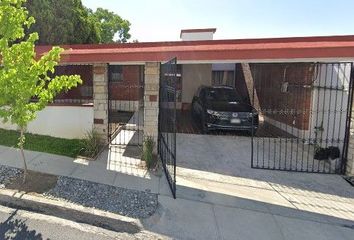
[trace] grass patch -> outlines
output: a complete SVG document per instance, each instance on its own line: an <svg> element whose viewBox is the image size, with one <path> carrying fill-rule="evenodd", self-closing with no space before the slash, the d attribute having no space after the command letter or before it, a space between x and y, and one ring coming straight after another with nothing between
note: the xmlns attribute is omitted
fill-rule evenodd
<svg viewBox="0 0 354 240"><path fill-rule="evenodd" d="M43 152L60 155L71 157L76 157L79 153L82 148L82 144L80 139L65 139L48 136L25 133L26 141L24 147L25 149L34 151ZM12 147L17 147L18 139L20 135L19 131L0 129L0 145Z"/></svg>

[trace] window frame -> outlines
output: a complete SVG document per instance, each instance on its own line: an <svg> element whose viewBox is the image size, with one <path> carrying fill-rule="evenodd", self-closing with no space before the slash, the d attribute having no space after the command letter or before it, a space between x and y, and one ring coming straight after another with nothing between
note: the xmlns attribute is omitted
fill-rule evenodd
<svg viewBox="0 0 354 240"><path fill-rule="evenodd" d="M118 82L123 82L124 80L123 70L123 66L121 65L109 65L108 68L108 81L113 83ZM118 78L113 78L112 74L120 74L120 77Z"/></svg>

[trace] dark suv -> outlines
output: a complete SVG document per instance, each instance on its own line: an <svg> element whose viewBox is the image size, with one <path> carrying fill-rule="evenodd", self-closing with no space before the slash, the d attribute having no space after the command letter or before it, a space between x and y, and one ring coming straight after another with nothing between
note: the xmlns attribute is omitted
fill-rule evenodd
<svg viewBox="0 0 354 240"><path fill-rule="evenodd" d="M202 130L205 134L210 130L244 130L246 131L255 133L258 127L258 113L251 105L248 100L242 99L233 87L225 86L202 86L197 91L193 98L192 105L192 114L194 119L198 119L202 126Z"/></svg>

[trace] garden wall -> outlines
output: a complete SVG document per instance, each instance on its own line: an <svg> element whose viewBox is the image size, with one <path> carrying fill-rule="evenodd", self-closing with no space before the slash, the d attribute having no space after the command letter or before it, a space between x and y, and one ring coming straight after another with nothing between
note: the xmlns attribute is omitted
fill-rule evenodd
<svg viewBox="0 0 354 240"><path fill-rule="evenodd" d="M70 139L79 138L83 138L86 132L92 130L93 126L93 106L49 106L40 112L39 112L37 117L34 121L30 123L27 129L27 132L37 134ZM16 130L16 126L9 124L5 124L0 121L0 128L11 130Z"/></svg>

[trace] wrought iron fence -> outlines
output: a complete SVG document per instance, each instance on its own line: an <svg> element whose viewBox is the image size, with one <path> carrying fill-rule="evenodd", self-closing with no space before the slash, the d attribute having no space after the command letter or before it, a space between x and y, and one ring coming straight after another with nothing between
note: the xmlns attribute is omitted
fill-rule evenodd
<svg viewBox="0 0 354 240"><path fill-rule="evenodd" d="M250 97L253 106L258 106L257 110L259 114L260 122L265 128L278 128L278 135L270 137L260 136L256 131L252 135L252 167L256 168L305 172L330 173L343 173L345 169L347 151L349 126L353 91L352 63L288 63L284 64L255 64L251 65L253 81L252 92Z"/></svg>
<svg viewBox="0 0 354 240"><path fill-rule="evenodd" d="M158 148L158 152L161 159L165 174L167 179L174 198L176 198L176 115L177 93L177 59L175 58L162 65L161 66L160 89L159 94L159 105Z"/></svg>
<svg viewBox="0 0 354 240"><path fill-rule="evenodd" d="M140 84L120 84L110 82L108 88L108 133L109 140L111 145L131 145L142 146L143 140L144 112L144 103L143 98L144 86Z"/></svg>

